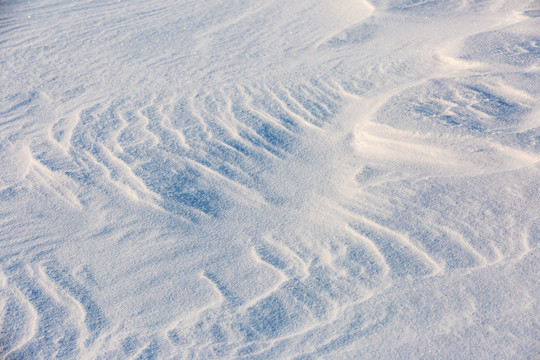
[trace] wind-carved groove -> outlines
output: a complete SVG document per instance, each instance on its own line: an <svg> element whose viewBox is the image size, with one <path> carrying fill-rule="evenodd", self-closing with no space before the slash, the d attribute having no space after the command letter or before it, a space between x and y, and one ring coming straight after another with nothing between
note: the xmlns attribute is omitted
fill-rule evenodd
<svg viewBox="0 0 540 360"><path fill-rule="evenodd" d="M413 245L411 241L404 235L396 232L372 221L367 219L364 219L350 224L351 228L372 242L378 251L384 256L384 260L391 270L391 275L398 277L408 276L419 277L433 275L441 272L442 268L430 255Z"/></svg>
<svg viewBox="0 0 540 360"><path fill-rule="evenodd" d="M263 85L259 87L247 88L244 90L248 95L249 106L256 115L264 119L274 126L292 136L298 135L299 127L296 121L292 119L277 97L275 93L266 86Z"/></svg>
<svg viewBox="0 0 540 360"><path fill-rule="evenodd" d="M193 97L177 100L171 110L171 113L168 117L170 118L171 126L177 131L182 133L188 148L192 150L196 147L199 142L208 140L209 136L207 132L207 127L200 113L195 109Z"/></svg>
<svg viewBox="0 0 540 360"><path fill-rule="evenodd" d="M312 90L303 84L291 88L290 92L292 96L305 112L310 113L311 122L315 125L321 127L336 115L337 109L334 104L328 98L319 96Z"/></svg>
<svg viewBox="0 0 540 360"><path fill-rule="evenodd" d="M162 106L157 109L158 115L163 119L160 123L164 130L169 133L172 138L171 140L174 144L178 143L180 147L189 150L189 147L186 141L186 139L183 133L172 126L171 118L167 114L171 112L171 108L172 104L168 104L166 109Z"/></svg>
<svg viewBox="0 0 540 360"><path fill-rule="evenodd" d="M2 348L2 354L8 358L34 358L38 357L51 358L56 356L60 358L76 358L83 349L88 349L92 347L102 331L106 328L107 323L97 303L90 297L89 292L64 270L60 269L54 262L43 266L32 267L19 265L11 269L9 275L10 281L9 288L15 297L7 301L5 309L10 312L8 321L3 323L1 340L10 342L1 344ZM10 334L2 334L5 330ZM17 324L10 322L16 320Z"/></svg>
<svg viewBox="0 0 540 360"><path fill-rule="evenodd" d="M488 259L484 256L468 242L467 242L462 234L457 231L445 226L439 226L439 231L435 230L424 232L420 235L415 234L411 234L414 238L419 239L427 250L443 259L445 266L451 269L458 268L469 268L482 267L489 264Z"/></svg>
<svg viewBox="0 0 540 360"><path fill-rule="evenodd" d="M304 125L306 125L309 127L319 127L318 125L313 123L312 116L310 112L304 108L302 104L294 98L292 94L290 89L286 88L281 88L276 91L276 96L282 104L283 108L287 109L294 117Z"/></svg>
<svg viewBox="0 0 540 360"><path fill-rule="evenodd" d="M408 357L431 352L440 357L487 357L491 354L527 354L536 342L534 265L540 244L538 210L537 66L539 50L534 3L513 9L503 0L401 1L351 1L312 0L283 4L279 2L156 1L77 1L0 2L7 12L0 17L2 59L0 125L0 359L155 358L227 359L331 358ZM510 341L496 341L508 334L519 334Z"/></svg>
<svg viewBox="0 0 540 360"><path fill-rule="evenodd" d="M349 284L341 278L335 278L335 268L331 267L315 258L308 263L293 250L280 241L271 237L266 237L256 243L254 248L256 259L280 274L282 280L247 303L236 295L236 289L231 287L236 281L210 271L204 272L204 277L213 284L217 292L224 301L223 305L234 314L236 309L244 309L234 317L234 321L221 331L231 336L250 342L257 340L262 341L278 341L297 338L310 331L327 326L335 321L340 308L360 303L371 296L370 292L365 292L363 299L353 290L358 284ZM355 263L358 268L364 266L367 270L362 273L373 280L370 285L376 288L380 286L377 282L385 279L374 280L378 276L376 272L383 271L383 267L372 251L362 247L356 239L351 244L348 254L349 262ZM212 327L213 320L202 320L198 326ZM368 284L366 278L362 279L359 273L351 275ZM343 263L339 266L352 267L351 263Z"/></svg>
<svg viewBox="0 0 540 360"><path fill-rule="evenodd" d="M121 193L137 201L144 201L150 204L157 204L167 211L194 222L207 218L219 218L230 206L230 184L245 193L246 198L268 191L261 184L258 173L269 169L268 164L283 159L293 153L302 129L311 126L281 101L272 101L279 98L276 92L245 87L239 91L239 97L228 97L222 92L204 94L198 98L192 96L178 101L153 98L150 104L141 103L137 108L130 101L116 102L104 109L101 104L81 111L79 123L75 126L71 138L71 148L74 155L80 157L79 165L68 171L70 177L84 186L98 183L102 180L121 189ZM309 286L295 286L287 284L289 290L281 290L280 296L292 296L293 301L320 319L328 318L331 313L323 309L336 307L322 298L312 302L304 293ZM283 271L301 273L300 277L309 282L306 268L300 271L297 264ZM329 98L322 107L325 116L332 116L330 109L336 104ZM260 248L259 255L264 260L270 259ZM181 142L172 130L185 135ZM311 91L303 89L304 96L314 96ZM324 93L317 90L320 98Z"/></svg>
<svg viewBox="0 0 540 360"><path fill-rule="evenodd" d="M156 139L156 146L158 143L160 147L167 149L167 151L177 153L181 155L184 149L184 147L181 142L178 141L177 137L162 126L163 121L163 117L160 113L156 105L149 105L141 110L141 115L145 117L147 123L146 128Z"/></svg>
<svg viewBox="0 0 540 360"><path fill-rule="evenodd" d="M208 272L204 272L203 276L214 285L215 289L222 299L232 306L237 306L241 305L241 300L232 293L219 279L215 274Z"/></svg>
<svg viewBox="0 0 540 360"><path fill-rule="evenodd" d="M9 358L11 354L15 354L23 348L36 336L38 317L36 310L24 295L8 276L0 270L0 276L1 280L0 285L0 352L4 358Z"/></svg>
<svg viewBox="0 0 540 360"><path fill-rule="evenodd" d="M282 126L294 134L300 134L302 130L302 124L306 124L303 118L293 111L285 101L281 98L283 90L277 85L272 89L264 83L261 87L261 91L263 94L253 103L274 118Z"/></svg>
<svg viewBox="0 0 540 360"><path fill-rule="evenodd" d="M33 183L37 185L41 185L46 191L61 199L67 204L77 209L82 209L82 205L77 196L73 184L70 180L61 170L70 169L70 160L64 158L59 161L53 158L49 158L44 154L40 154L37 156L30 154L28 156L30 160L30 167L25 177Z"/></svg>
<svg viewBox="0 0 540 360"><path fill-rule="evenodd" d="M53 286L62 288L70 299L70 301L76 303L76 309L81 312L82 321L86 328L84 332L85 338L82 342L84 347L91 347L98 338L101 332L107 328L108 323L98 304L92 298L89 291L75 278L70 274L66 268L62 268L57 262L50 262L44 264L41 269L43 276L47 276L54 284Z"/></svg>

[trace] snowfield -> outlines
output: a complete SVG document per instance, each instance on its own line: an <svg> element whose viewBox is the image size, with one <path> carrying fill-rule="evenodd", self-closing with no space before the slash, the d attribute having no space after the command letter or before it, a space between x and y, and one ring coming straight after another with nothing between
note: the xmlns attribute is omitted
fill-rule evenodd
<svg viewBox="0 0 540 360"><path fill-rule="evenodd" d="M540 2L527 0L294 0L180 0L1 0L0 5L0 359L540 359L540 26Z"/></svg>

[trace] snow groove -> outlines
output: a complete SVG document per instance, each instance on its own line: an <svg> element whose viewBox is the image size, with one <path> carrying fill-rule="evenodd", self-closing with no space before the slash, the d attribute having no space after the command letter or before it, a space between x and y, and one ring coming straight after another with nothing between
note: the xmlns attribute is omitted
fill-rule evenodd
<svg viewBox="0 0 540 360"><path fill-rule="evenodd" d="M501 358L534 355L539 336L538 271L540 182L538 32L537 4L518 1L311 1L140 1L121 2L40 0L24 3L0 1L0 69L0 139L0 358L117 358L148 359L183 357L197 359L338 358L454 357Z"/></svg>

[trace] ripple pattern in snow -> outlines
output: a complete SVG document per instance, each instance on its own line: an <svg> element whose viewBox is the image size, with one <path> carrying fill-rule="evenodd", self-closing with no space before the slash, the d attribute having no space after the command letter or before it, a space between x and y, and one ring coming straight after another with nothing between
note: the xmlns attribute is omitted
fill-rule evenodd
<svg viewBox="0 0 540 360"><path fill-rule="evenodd" d="M540 288L535 276L540 266L540 91L538 2L525 0L439 1L378 0L316 1L94 1L38 0L24 3L0 0L0 205L0 359L243 359L534 358L540 356Z"/></svg>

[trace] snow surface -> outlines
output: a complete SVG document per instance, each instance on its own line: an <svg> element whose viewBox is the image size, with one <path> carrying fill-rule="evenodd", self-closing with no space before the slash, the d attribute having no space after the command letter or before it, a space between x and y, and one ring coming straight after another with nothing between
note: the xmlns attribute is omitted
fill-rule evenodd
<svg viewBox="0 0 540 360"><path fill-rule="evenodd" d="M540 1L514 0L339 0L229 0L77 0L1 0L0 11L0 359L540 359Z"/></svg>

